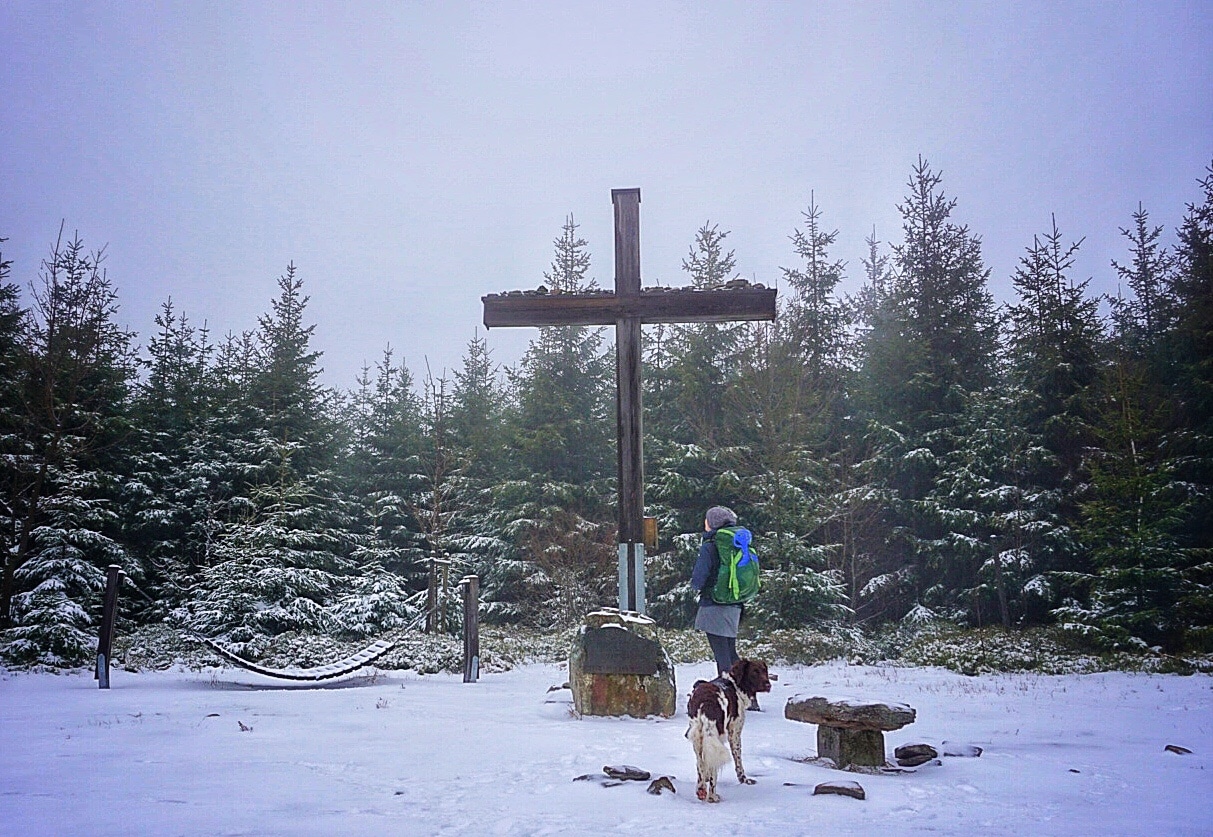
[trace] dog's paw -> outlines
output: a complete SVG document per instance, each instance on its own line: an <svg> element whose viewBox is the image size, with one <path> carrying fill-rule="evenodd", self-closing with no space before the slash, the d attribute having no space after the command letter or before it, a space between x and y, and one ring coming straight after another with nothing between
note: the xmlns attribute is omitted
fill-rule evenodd
<svg viewBox="0 0 1213 837"><path fill-rule="evenodd" d="M741 784L752 785L756 784L756 780L747 776L738 777Z"/></svg>
<svg viewBox="0 0 1213 837"><path fill-rule="evenodd" d="M702 801L706 801L708 797L708 793L706 787L699 787L696 792L697 798Z"/></svg>
<svg viewBox="0 0 1213 837"><path fill-rule="evenodd" d="M721 797L717 794L713 793L707 796L707 802L712 803L718 803L721 801Z"/></svg>

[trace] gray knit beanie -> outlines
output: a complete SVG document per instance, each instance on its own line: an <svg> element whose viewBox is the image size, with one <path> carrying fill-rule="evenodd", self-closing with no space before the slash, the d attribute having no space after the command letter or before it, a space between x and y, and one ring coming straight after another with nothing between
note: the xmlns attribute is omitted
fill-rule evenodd
<svg viewBox="0 0 1213 837"><path fill-rule="evenodd" d="M710 529L717 529L724 526L735 525L737 522L737 515L730 509L723 506L714 506L706 511L706 522Z"/></svg>

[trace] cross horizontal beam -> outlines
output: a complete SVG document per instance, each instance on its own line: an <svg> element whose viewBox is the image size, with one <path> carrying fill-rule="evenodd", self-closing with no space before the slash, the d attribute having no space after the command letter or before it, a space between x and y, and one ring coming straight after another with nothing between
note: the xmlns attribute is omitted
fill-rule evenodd
<svg viewBox="0 0 1213 837"><path fill-rule="evenodd" d="M613 325L627 318L638 317L642 323L676 323L774 320L776 315L776 290L749 286L741 288L704 291L689 289L643 289L637 294L619 295L609 292L569 294L553 294L530 291L483 296L485 328L502 327L582 325Z"/></svg>

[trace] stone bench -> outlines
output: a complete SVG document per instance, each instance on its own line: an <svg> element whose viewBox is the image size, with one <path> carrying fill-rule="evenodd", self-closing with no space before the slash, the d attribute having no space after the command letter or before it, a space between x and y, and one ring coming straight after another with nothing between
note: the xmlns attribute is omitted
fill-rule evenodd
<svg viewBox="0 0 1213 837"><path fill-rule="evenodd" d="M866 701L849 698L832 698L796 695L789 699L785 707L785 718L796 721L817 724L817 756L831 759L840 770L853 765L860 766L882 767L886 764L883 733L899 729L915 721L916 711L905 704Z"/></svg>

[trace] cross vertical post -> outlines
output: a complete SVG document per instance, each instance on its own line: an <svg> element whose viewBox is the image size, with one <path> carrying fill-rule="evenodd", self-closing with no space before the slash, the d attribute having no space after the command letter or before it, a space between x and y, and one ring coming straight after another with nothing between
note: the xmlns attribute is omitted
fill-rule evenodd
<svg viewBox="0 0 1213 837"><path fill-rule="evenodd" d="M617 393L618 533L620 610L644 612L643 478L641 360L642 342L641 316L626 304L640 297L639 189L614 189L612 193L615 233L615 295L622 302L625 313L616 320Z"/></svg>
<svg viewBox="0 0 1213 837"><path fill-rule="evenodd" d="M769 321L776 317L776 291L738 279L729 280L723 288L710 290L689 288L642 288L640 283L639 188L612 189L615 229L615 288L613 292L550 293L544 286L532 291L513 291L483 296L485 328L587 325L616 327L619 603L620 610L645 613L644 561L645 557L641 389L642 323Z"/></svg>

